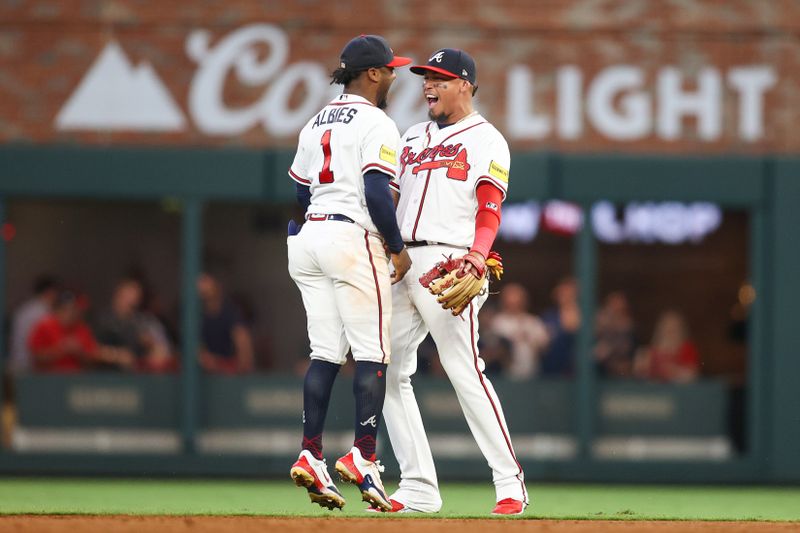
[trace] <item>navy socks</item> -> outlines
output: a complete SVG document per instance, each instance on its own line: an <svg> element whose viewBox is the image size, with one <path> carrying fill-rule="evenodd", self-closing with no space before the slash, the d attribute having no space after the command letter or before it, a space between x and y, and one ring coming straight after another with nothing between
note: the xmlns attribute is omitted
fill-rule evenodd
<svg viewBox="0 0 800 533"><path fill-rule="evenodd" d="M385 377L387 365L373 362L357 361L353 387L356 406L355 435L354 446L359 449L364 458L371 461L375 460L376 439L385 396L386 384Z"/></svg>
<svg viewBox="0 0 800 533"><path fill-rule="evenodd" d="M364 459L375 461L376 439L384 401L386 384L385 379L387 364L357 361L353 387L356 408L355 433L354 446L359 449ZM307 450L317 459L322 459L322 436L332 388L341 366L336 364L318 360L312 360L304 379L303 422L303 436L302 449Z"/></svg>
<svg viewBox="0 0 800 533"><path fill-rule="evenodd" d="M314 359L311 363L305 375L303 395L303 436L302 449L307 450L317 459L322 459L322 434L324 426L333 384L340 369L340 365Z"/></svg>

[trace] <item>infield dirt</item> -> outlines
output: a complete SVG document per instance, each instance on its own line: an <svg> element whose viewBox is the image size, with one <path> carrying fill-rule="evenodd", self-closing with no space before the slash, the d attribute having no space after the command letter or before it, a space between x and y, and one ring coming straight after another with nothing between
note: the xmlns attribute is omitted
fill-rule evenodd
<svg viewBox="0 0 800 533"><path fill-rule="evenodd" d="M376 529L382 532L399 533L411 527L415 533L442 533L452 531L463 533L503 533L529 531L568 533L627 532L662 533L685 532L711 533L720 532L781 532L800 531L800 522L724 522L698 521L646 521L558 520L521 519L517 520L493 519L432 519L370 518L358 519L333 517L319 518L303 518L176 516L119 516L15 515L0 517L0 530L18 533L76 533L100 531L106 533L138 533L144 531L151 533L255 533L275 532L288 533L314 531L318 533L334 533L346 530L350 533L375 533Z"/></svg>

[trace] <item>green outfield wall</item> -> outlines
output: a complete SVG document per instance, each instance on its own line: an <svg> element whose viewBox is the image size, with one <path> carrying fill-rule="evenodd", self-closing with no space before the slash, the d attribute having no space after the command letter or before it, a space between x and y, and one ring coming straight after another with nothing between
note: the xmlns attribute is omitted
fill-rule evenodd
<svg viewBox="0 0 800 533"><path fill-rule="evenodd" d="M790 158L726 156L696 157L527 153L513 154L510 200L559 198L588 207L596 201L708 201L749 213L748 270L757 295L749 321L747 391L745 402L746 450L727 454L722 421L730 400L725 384L709 380L685 387L611 383L598 380L590 368L591 321L582 324L578 370L574 380L497 383L527 472L532 478L637 481L800 482L800 328L796 327L800 303L800 160ZM211 378L199 374L194 364L183 364L180 376L138 378L88 375L69 379L34 375L17 382L20 429L11 448L0 451L0 471L22 473L282 475L300 429L296 413L300 383L289 378L251 377ZM191 287L200 266L203 239L202 214L207 203L221 200L283 205L293 202L293 187L285 172L292 154L285 151L235 150L114 149L7 145L0 148L0 222L8 202L23 198L173 199L181 204L182 330L197 332L198 301ZM485 463L475 452L446 384L418 380L418 387L434 431L433 446L443 455L443 475L486 474ZM583 287L593 288L597 275L597 249L587 224L575 243L573 268ZM185 334L181 350L186 363L195 361L196 336ZM5 302L5 249L0 239L0 302ZM686 449L686 457L658 458L666 438L674 449ZM580 301L584 316L593 316L597 304L588 289ZM345 440L350 415L342 417L338 438ZM349 396L338 387L343 404Z"/></svg>

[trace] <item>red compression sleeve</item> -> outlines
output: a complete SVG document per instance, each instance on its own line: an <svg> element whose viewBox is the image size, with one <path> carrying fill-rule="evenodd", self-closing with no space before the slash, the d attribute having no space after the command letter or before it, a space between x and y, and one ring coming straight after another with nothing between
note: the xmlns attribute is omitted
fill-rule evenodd
<svg viewBox="0 0 800 533"><path fill-rule="evenodd" d="M475 225L475 238L470 251L476 251L482 254L484 258L488 257L489 252L494 241L501 221L501 205L503 197L503 193L500 189L488 182L478 184L476 195L478 203L478 210Z"/></svg>

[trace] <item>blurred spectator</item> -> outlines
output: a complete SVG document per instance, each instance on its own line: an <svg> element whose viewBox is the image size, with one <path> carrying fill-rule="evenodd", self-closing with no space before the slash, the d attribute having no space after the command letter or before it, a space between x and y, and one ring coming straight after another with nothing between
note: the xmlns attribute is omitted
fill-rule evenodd
<svg viewBox="0 0 800 533"><path fill-rule="evenodd" d="M175 363L165 331L156 318L140 310L143 292L141 283L137 279L125 278L117 283L112 296L110 309L97 319L96 333L98 341L102 346L102 351L112 361L120 359L134 361L134 369L146 372L161 372L175 369Z"/></svg>
<svg viewBox="0 0 800 533"><path fill-rule="evenodd" d="M747 440L746 393L747 381L746 366L749 332L749 323L753 305L757 296L755 289L749 282L742 282L737 291L735 304L730 308L730 316L727 331L729 340L732 344L729 354L729 359L735 361L734 371L728 377L730 388L728 415L728 422L729 432L738 451L742 452L746 450Z"/></svg>
<svg viewBox="0 0 800 533"><path fill-rule="evenodd" d="M164 337L165 341L170 348L174 346L178 343L178 338L176 322L176 313L168 311L161 294L154 289L143 269L136 268L131 271L128 277L138 281L142 289L141 302L139 306L140 312L147 318L156 322L155 328L159 329L159 334Z"/></svg>
<svg viewBox="0 0 800 533"><path fill-rule="evenodd" d="M556 307L545 312L542 316L549 338L549 344L543 355L540 369L542 375L551 376L561 376L570 375L573 370L576 339L581 319L578 301L578 290L577 281L571 277L566 277L559 281L552 291L553 298Z"/></svg>
<svg viewBox="0 0 800 533"><path fill-rule="evenodd" d="M202 342L200 353L200 364L206 372L223 373L239 373L252 371L254 364L253 342L251 334L239 310L225 294L218 280L207 272L198 277L197 286L203 308L203 314L201 334Z"/></svg>
<svg viewBox="0 0 800 533"><path fill-rule="evenodd" d="M28 344L29 339L35 325L51 312L53 304L58 294L58 282L52 277L48 275L41 275L34 282L32 297L20 305L13 315L10 333L10 363L12 372L17 373L29 371L33 365L32 356Z"/></svg>
<svg viewBox="0 0 800 533"><path fill-rule="evenodd" d="M630 312L630 306L626 295L620 291L614 291L607 295L595 321L595 344L593 349L595 361L599 374L606 377L625 378L632 377L632 369L636 346L634 322Z"/></svg>
<svg viewBox="0 0 800 533"><path fill-rule="evenodd" d="M491 376L507 375L512 378L517 378L511 373L513 368L512 342L507 336L497 331L493 326L499 313L493 304L487 303L481 308L480 315L481 323L486 324L486 328L482 330L478 342L480 355L485 364L484 374Z"/></svg>
<svg viewBox="0 0 800 533"><path fill-rule="evenodd" d="M687 325L683 316L678 311L666 311L661 315L656 324L650 346L640 351L636 358L635 369L637 375L646 379L663 382L688 382L699 378L700 360L698 351L694 343L690 339Z"/></svg>
<svg viewBox="0 0 800 533"><path fill-rule="evenodd" d="M83 315L88 305L86 298L71 291L61 291L55 298L52 312L44 316L34 327L29 340L29 348L33 358L33 368L36 372L55 373L75 373L89 368L98 356L98 346L91 331L83 320Z"/></svg>
<svg viewBox="0 0 800 533"><path fill-rule="evenodd" d="M548 342L548 334L544 324L540 318L528 311L528 294L526 289L518 283L508 283L502 289L500 295L501 310L487 322L489 331L511 342L511 358L508 372L510 379L523 380L533 377L538 371L539 359Z"/></svg>
<svg viewBox="0 0 800 533"><path fill-rule="evenodd" d="M755 300L756 296L755 289L749 283L745 282L740 285L737 294L737 298L735 303L730 310L730 318L728 326L728 336L731 341L743 345L747 344L748 332L748 325L751 307Z"/></svg>

